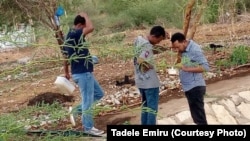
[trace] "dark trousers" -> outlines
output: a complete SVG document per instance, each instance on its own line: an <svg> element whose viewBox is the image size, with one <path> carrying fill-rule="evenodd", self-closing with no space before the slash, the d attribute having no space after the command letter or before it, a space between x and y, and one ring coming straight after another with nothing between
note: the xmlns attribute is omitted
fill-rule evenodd
<svg viewBox="0 0 250 141"><path fill-rule="evenodd" d="M198 125L207 125L206 114L205 115L204 102L204 96L206 92L206 87L204 86L197 86L199 87L195 87L190 90L185 92L186 97L189 105L190 112L194 122L195 123Z"/></svg>

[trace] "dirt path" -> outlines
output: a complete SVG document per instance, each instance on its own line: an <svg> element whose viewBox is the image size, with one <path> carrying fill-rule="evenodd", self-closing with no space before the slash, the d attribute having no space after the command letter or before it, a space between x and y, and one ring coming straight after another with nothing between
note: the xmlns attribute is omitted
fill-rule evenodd
<svg viewBox="0 0 250 141"><path fill-rule="evenodd" d="M249 90L250 88L250 75L246 75L248 76L237 77L230 79L222 81L221 81L214 83L208 85L207 89L208 95L215 96L225 96L229 95L234 94L240 91Z"/></svg>

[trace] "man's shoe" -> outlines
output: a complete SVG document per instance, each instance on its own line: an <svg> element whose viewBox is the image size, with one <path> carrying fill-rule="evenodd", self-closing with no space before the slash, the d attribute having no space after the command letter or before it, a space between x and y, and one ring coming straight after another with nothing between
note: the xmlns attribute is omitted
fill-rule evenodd
<svg viewBox="0 0 250 141"><path fill-rule="evenodd" d="M83 131L86 133L92 135L100 136L100 135L104 134L104 131L102 130L100 130L94 127L93 126L90 130L86 131Z"/></svg>

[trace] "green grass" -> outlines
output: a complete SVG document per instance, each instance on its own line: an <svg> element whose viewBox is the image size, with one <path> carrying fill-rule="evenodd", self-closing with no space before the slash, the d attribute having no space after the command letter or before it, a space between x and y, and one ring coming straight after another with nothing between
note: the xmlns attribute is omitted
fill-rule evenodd
<svg viewBox="0 0 250 141"><path fill-rule="evenodd" d="M57 141L84 140L88 140L87 138L81 137L75 133L76 132L72 130L70 126L69 128L64 130L72 131L73 132L69 133L65 132L66 133L51 134L47 131L47 132L44 132L43 136L39 136L39 134L35 134L35 133L31 136L27 136L27 131L33 131L29 129L27 130L28 127L37 127L37 131L41 130L42 131L46 131L41 125L41 124L45 122L49 122L51 127L55 126L54 127L58 126L60 120L64 120L66 117L66 121L67 119L69 114L67 110L60 104L59 103L55 103L51 105L46 104L42 104L39 106L30 106L26 108L19 110L21 111L16 112L1 114L0 117L0 140L3 141L17 141L30 140L53 141ZM108 109L107 107L97 106L96 106L92 109L94 109L94 115L96 115L100 112ZM50 130L54 132L56 130ZM57 131L61 131L63 130L59 130Z"/></svg>

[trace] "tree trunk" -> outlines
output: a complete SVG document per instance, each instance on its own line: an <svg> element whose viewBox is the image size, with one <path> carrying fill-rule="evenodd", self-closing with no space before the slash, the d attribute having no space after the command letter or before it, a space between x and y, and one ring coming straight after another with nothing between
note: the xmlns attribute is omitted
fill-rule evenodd
<svg viewBox="0 0 250 141"><path fill-rule="evenodd" d="M195 18L194 25L193 23L192 27L190 31L190 34L186 36L190 39L193 39L195 33L198 26L200 22L200 19L206 6L207 6L208 0L203 0L202 3L202 4L199 8L199 10L197 14L196 13L194 20Z"/></svg>
<svg viewBox="0 0 250 141"><path fill-rule="evenodd" d="M189 26L191 18L191 12L193 7L195 3L195 0L190 0L186 7L185 12L185 14L183 26L183 33L186 37L187 35ZM180 63L181 61L181 52L178 52L177 54L177 58L176 63Z"/></svg>
<svg viewBox="0 0 250 141"><path fill-rule="evenodd" d="M183 32L185 36L187 35L190 22L191 18L191 12L193 7L195 3L195 0L190 0L186 7L185 12L184 22L183 27Z"/></svg>

